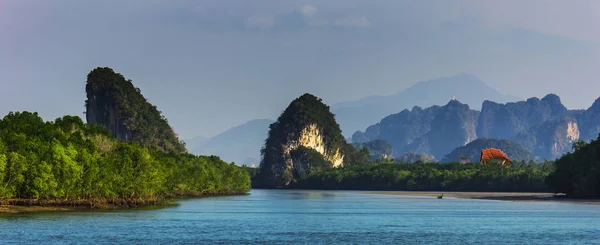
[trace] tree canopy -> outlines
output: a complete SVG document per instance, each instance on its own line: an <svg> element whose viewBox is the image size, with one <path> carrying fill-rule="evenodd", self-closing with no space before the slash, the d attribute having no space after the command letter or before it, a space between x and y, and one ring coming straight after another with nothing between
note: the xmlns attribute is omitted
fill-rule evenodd
<svg viewBox="0 0 600 245"><path fill-rule="evenodd" d="M45 123L37 113L25 112L11 112L0 121L0 198L53 198L95 200L120 198L124 200L153 199L183 195L200 195L232 193L244 193L250 189L250 178L248 173L241 168L225 162L214 156L196 156L189 154L168 153L141 146L135 142L118 141L101 126L85 124L79 117L67 116Z"/></svg>
<svg viewBox="0 0 600 245"><path fill-rule="evenodd" d="M547 178L548 185L557 193L565 193L567 196L579 198L600 198L600 134L597 139L587 143L583 141L578 141L573 144L573 151L566 154L554 162L556 170Z"/></svg>

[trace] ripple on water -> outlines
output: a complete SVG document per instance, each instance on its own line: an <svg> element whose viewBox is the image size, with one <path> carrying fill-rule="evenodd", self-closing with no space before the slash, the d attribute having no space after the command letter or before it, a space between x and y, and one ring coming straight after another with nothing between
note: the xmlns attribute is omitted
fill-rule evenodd
<svg viewBox="0 0 600 245"><path fill-rule="evenodd" d="M451 198L440 200L428 197L390 196L341 191L257 190L253 190L249 196L216 197L184 200L177 206L163 209L115 212L89 212L0 215L0 244L324 244L546 244L598 244L600 237L600 206L557 203L513 202Z"/></svg>

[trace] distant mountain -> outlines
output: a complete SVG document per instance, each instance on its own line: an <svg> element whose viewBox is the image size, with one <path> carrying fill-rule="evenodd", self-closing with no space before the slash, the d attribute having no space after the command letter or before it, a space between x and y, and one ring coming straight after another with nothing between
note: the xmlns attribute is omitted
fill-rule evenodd
<svg viewBox="0 0 600 245"><path fill-rule="evenodd" d="M416 106L425 107L442 104L454 97L466 104L480 106L484 100L489 100L503 103L504 102L520 100L517 97L503 94L486 84L473 75L462 73L457 75L448 77L443 77L431 80L419 82L405 90L397 94L386 96L371 96L355 101L343 102L332 105L333 112L342 129L342 133L347 137L388 115Z"/></svg>
<svg viewBox="0 0 600 245"><path fill-rule="evenodd" d="M464 146L459 147L455 149L451 152L443 157L440 162L457 162L461 161L461 157L465 157L469 159L470 162L478 162L481 154L481 150L487 148L495 148L500 150L507 154L510 159L514 161L528 161L533 160L533 154L529 151L523 146L515 142L508 140L484 138L480 138L471 142Z"/></svg>
<svg viewBox="0 0 600 245"><path fill-rule="evenodd" d="M274 121L267 119L256 119L240 125L233 127L222 133L210 139L205 143L193 149L190 147L191 152L195 154L210 155L216 155L225 161L230 162L234 162L238 165L242 165L245 164L249 166L254 164L258 166L260 159L260 151L268 132L270 124L274 122Z"/></svg>
<svg viewBox="0 0 600 245"><path fill-rule="evenodd" d="M554 94L549 94L541 99L535 98L530 98L525 101L513 102L502 104L487 100L483 102L482 109L477 130L478 137L500 138L504 138L513 136L533 126L558 117L566 115L568 112L567 108L562 104L560 98Z"/></svg>
<svg viewBox="0 0 600 245"><path fill-rule="evenodd" d="M600 99L596 100L592 106L585 110L568 110L561 102L560 98L554 94L549 94L541 99L533 97L524 101L502 104L486 100L482 103L482 112L470 110L468 106L454 100L444 106L434 106L427 108L414 107L411 111L406 110L385 117L378 123L368 127L364 132L357 131L351 139L355 142L362 142L380 139L388 141L392 146L394 154L401 155L410 152L432 154L438 159L455 148L460 147L478 138L491 138L511 140L521 145L531 152L535 160L554 159L570 151L573 143L579 140L588 141L597 137L600 130Z"/></svg>
<svg viewBox="0 0 600 245"><path fill-rule="evenodd" d="M509 139L519 143L532 152L536 160L555 159L570 151L574 142L580 139L588 140L596 137L599 131L600 121L595 120L595 116L600 115L600 113L594 112L594 106L587 110L568 110L562 103L560 97L554 94L549 94L541 99L533 97L524 101L501 104L489 101L484 101L477 131L479 137Z"/></svg>
<svg viewBox="0 0 600 245"><path fill-rule="evenodd" d="M584 141L588 142L594 139L597 139L600 131L600 98L597 98L590 108L586 110L579 111L579 114L576 114L577 119L580 130L580 139L584 140Z"/></svg>
<svg viewBox="0 0 600 245"><path fill-rule="evenodd" d="M356 148L357 150L361 150L363 147L367 148L370 154L370 161L374 161L381 158L393 158L392 147L387 141L379 139L377 140L376 140L360 143L361 142L353 143L352 142L352 146Z"/></svg>
<svg viewBox="0 0 600 245"><path fill-rule="evenodd" d="M193 152L196 149L200 148L206 144L210 139L209 137L200 136L185 140L184 141L189 152Z"/></svg>
<svg viewBox="0 0 600 245"><path fill-rule="evenodd" d="M445 154L458 146L464 145L476 138L476 130L479 112L470 109L468 105L462 103L457 100L451 100L444 106L434 106L424 109L415 106L411 111L404 110L399 113L391 115L382 119L380 123L368 127L364 133L359 131L354 134L352 138L353 142L363 142L378 139L384 139L392 145L394 153L399 156L409 152L424 153L432 155L438 160Z"/></svg>

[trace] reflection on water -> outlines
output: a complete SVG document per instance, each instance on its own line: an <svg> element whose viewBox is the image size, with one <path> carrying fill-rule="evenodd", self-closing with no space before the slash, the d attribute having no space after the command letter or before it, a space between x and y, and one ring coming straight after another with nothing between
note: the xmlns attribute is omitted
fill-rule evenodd
<svg viewBox="0 0 600 245"><path fill-rule="evenodd" d="M600 206L544 202L511 202L449 198L395 196L368 194L361 192L338 191L266 190L253 190L249 196L216 197L184 200L178 206L155 210L30 214L6 215L0 216L0 244L219 244L382 244L401 244L405 243L438 244L581 244L599 243L600 235Z"/></svg>

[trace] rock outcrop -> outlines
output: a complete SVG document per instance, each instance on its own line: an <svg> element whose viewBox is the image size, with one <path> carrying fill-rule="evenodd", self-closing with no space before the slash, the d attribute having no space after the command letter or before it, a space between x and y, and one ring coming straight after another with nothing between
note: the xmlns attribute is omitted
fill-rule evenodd
<svg viewBox="0 0 600 245"><path fill-rule="evenodd" d="M265 146L261 151L263 156L260 166L260 186L268 188L284 188L297 180L309 176L312 172L344 165L344 149L347 144L335 119L328 106L322 103L321 99L309 94L304 94L290 103L277 121L271 124L268 136L265 142Z"/></svg>
<svg viewBox="0 0 600 245"><path fill-rule="evenodd" d="M380 123L371 126L364 132L356 132L353 136L353 142L362 142L380 139L386 140L392 145L394 153L398 156L408 152L416 152L430 154L439 159L446 153L459 146L464 145L477 138L476 130L479 111L471 110L468 105L463 104L456 100L452 100L443 106L434 106L424 109L417 107L413 107L412 111L404 110L398 114L394 114L382 119Z"/></svg>
<svg viewBox="0 0 600 245"><path fill-rule="evenodd" d="M597 139L600 132L600 97L586 110L582 111L576 115L580 130L580 139L588 142L594 139Z"/></svg>
<svg viewBox="0 0 600 245"><path fill-rule="evenodd" d="M155 106L147 102L139 88L135 88L130 80L126 80L121 74L115 72L109 68L106 67L93 69L87 76L86 92L87 96L86 105L86 115L87 123L100 125L107 129L114 136L120 140L137 142L143 146L162 151L180 153L186 152L184 143L179 140L177 136L168 123Z"/></svg>
<svg viewBox="0 0 600 245"><path fill-rule="evenodd" d="M523 145L533 153L538 158L535 160L542 160L546 159L551 160L555 159L572 150L572 144L580 139L580 133L578 123L575 117L565 116L554 120L550 120L530 128L520 133L513 137L513 140Z"/></svg>
<svg viewBox="0 0 600 245"><path fill-rule="evenodd" d="M524 146L537 160L554 159L571 150L573 143L579 140L588 141L597 137L600 132L600 99L596 100L592 106L585 110L568 110L561 102L560 98L554 94L548 94L540 100L534 97L524 101L501 104L489 101L483 102L482 111L477 115L476 111L465 109L469 107L453 101L442 107L434 106L424 109L415 106L412 111L405 110L382 119L380 123L371 126L364 132L356 132L353 136L353 141L360 142L381 139L388 141L392 146L395 154L400 155L409 152L432 154L439 159L454 149L463 146L476 138L490 138L511 140Z"/></svg>
<svg viewBox="0 0 600 245"><path fill-rule="evenodd" d="M478 137L495 138L509 138L533 126L564 115L568 112L566 108L562 104L559 97L554 94L549 94L542 99L534 98L530 98L526 101L514 102L504 104L500 104L487 100L483 102L477 130Z"/></svg>

